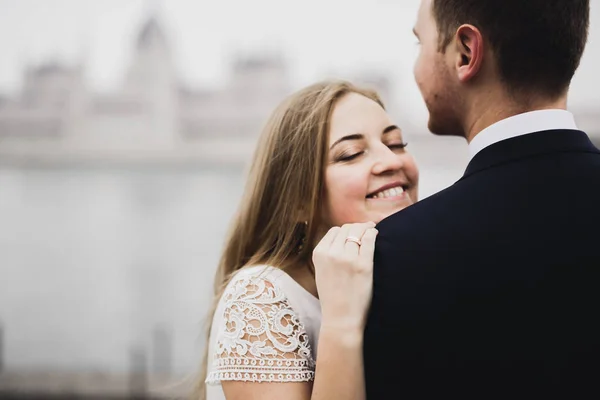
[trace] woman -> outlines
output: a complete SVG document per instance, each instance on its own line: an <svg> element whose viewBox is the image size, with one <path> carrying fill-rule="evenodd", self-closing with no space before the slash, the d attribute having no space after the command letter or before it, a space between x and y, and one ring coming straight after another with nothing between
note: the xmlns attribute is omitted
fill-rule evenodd
<svg viewBox="0 0 600 400"><path fill-rule="evenodd" d="M376 234L375 223L417 201L418 170L411 156L406 152L400 129L393 124L377 94L343 82L326 82L313 85L290 96L272 114L260 139L239 211L235 219L218 268L215 284L216 299L202 377L199 383L200 399L364 399L362 356L362 336L372 288L372 258Z"/></svg>

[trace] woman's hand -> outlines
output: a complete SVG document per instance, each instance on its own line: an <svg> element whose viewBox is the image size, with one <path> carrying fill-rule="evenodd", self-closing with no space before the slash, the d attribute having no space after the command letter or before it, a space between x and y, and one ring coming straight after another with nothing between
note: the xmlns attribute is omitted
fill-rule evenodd
<svg viewBox="0 0 600 400"><path fill-rule="evenodd" d="M331 228L315 248L313 252L313 262L315 267L316 283L322 310L322 323L321 328L351 332L360 331L361 335L365 325L367 312L370 305L372 293L373 261L374 248L377 231L373 222L348 224Z"/></svg>

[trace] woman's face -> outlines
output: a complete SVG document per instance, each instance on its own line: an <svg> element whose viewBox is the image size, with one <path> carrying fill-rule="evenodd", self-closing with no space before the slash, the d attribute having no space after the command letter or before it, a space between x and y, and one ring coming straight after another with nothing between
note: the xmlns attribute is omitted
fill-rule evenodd
<svg viewBox="0 0 600 400"><path fill-rule="evenodd" d="M413 158L406 150L400 129L393 124L385 110L375 101L356 93L350 93L339 99L333 110L330 123L328 164L325 173L325 181L326 197L324 215L324 221L329 227L342 225L348 223L373 221L377 223L394 213L401 210L417 201L418 187L418 170Z"/></svg>

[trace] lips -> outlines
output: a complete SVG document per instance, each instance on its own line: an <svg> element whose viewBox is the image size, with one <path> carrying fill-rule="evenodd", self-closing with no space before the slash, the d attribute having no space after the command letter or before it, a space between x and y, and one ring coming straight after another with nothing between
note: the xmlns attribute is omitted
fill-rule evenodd
<svg viewBox="0 0 600 400"><path fill-rule="evenodd" d="M404 193L404 189L401 187L394 187L396 188L387 189L376 193L367 197L368 198L376 199L387 198L396 197L400 196Z"/></svg>
<svg viewBox="0 0 600 400"><path fill-rule="evenodd" d="M373 192L365 196L370 199L387 198L400 196L404 193L406 189L406 185L404 185L400 182L397 182L385 185Z"/></svg>

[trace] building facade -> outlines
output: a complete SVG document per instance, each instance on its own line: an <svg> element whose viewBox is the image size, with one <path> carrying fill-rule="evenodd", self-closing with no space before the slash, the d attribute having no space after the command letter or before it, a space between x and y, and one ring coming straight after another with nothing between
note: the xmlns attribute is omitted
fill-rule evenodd
<svg viewBox="0 0 600 400"><path fill-rule="evenodd" d="M169 43L156 17L152 16L142 26L137 36L133 57L120 88L113 93L106 95L95 93L89 89L83 68L49 63L24 70L24 82L20 95L0 101L0 159L28 162L133 161L173 161L242 162L246 160L267 117L274 108L290 91L288 73L283 57L278 54L258 54L248 57L240 57L233 63L227 84L217 90L190 89L180 83Z"/></svg>

